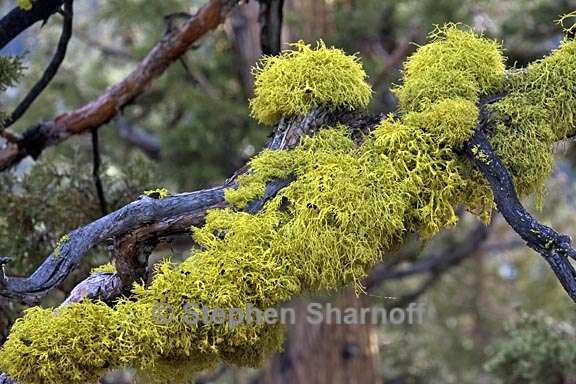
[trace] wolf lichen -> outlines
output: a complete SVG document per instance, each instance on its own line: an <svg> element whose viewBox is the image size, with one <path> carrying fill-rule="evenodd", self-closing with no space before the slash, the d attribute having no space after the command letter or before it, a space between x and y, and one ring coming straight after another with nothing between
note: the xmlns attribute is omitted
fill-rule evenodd
<svg viewBox="0 0 576 384"><path fill-rule="evenodd" d="M64 234L66 235L61 236L59 240L57 242L54 248L54 253L53 251L54 257L59 258L61 257L61 248L64 244L70 240L70 236L68 234Z"/></svg>
<svg viewBox="0 0 576 384"><path fill-rule="evenodd" d="M514 178L516 186L520 194L526 194L536 191L541 193L545 181L552 171L552 147L554 143L576 134L576 76L576 41L572 39L564 39L559 47L548 56L529 65L526 70L517 72L509 80L507 96L493 105L492 110L495 117L495 131L491 139L494 148Z"/></svg>
<svg viewBox="0 0 576 384"><path fill-rule="evenodd" d="M117 341L115 331L114 310L104 304L85 302L63 307L55 315L50 309L32 308L26 312L25 317L16 322L18 341L3 345L2 356L11 356L11 359L3 359L2 366L14 377L25 383L42 383L47 378L53 383L76 383L97 382L99 376L105 372L113 355L114 346Z"/></svg>
<svg viewBox="0 0 576 384"><path fill-rule="evenodd" d="M28 11L32 9L33 5L32 0L17 0L17 5L21 8Z"/></svg>
<svg viewBox="0 0 576 384"><path fill-rule="evenodd" d="M167 188L158 188L150 190L145 190L144 193L147 196L156 199L162 199L170 195L170 193Z"/></svg>
<svg viewBox="0 0 576 384"><path fill-rule="evenodd" d="M513 91L492 107L495 122L494 147L512 169L521 192L535 190L541 175L520 174L528 145L528 161L539 161L538 167L545 167L551 141L569 135L574 127L560 128L560 124L571 123L574 97L574 72L564 72L560 64L574 66L573 42L568 41L554 54L529 68L527 73L507 80L499 45L451 25L434 34L432 43L419 49L407 62L403 86L396 88L403 115L387 117L358 145L345 125L324 128L289 151L264 151L250 162L251 172L238 180L239 188L225 192L230 208L209 211L204 227L192 229L197 246L189 258L178 265L160 262L150 286L135 285L132 299L122 299L111 308L102 303L81 302L56 310L34 308L15 324L0 353L0 369L23 383L81 383L93 381L107 369L130 366L136 368L143 381L155 383L187 382L193 374L222 360L236 365L255 366L282 344L282 326L250 322L237 324L187 321L203 311L190 303L211 308L240 308L247 317L249 307L272 308L303 292L335 289L352 283L360 292L366 271L390 251L400 247L410 232L429 237L458 221L455 210L458 205L487 218L493 206L489 187L459 154L463 144L472 136L478 115L478 99L508 85ZM370 93L364 81L365 76L355 57L347 57L339 50L297 44L297 50L266 60L257 73L253 114L264 123L305 112L320 104L335 108L359 108L368 104ZM262 196L269 181L291 175L295 179L254 215L242 210L251 200ZM564 91L564 96L554 95L550 87ZM506 142L503 130L507 129L512 141ZM550 123L537 129L544 118Z"/></svg>
<svg viewBox="0 0 576 384"><path fill-rule="evenodd" d="M264 124L273 124L284 116L301 115L306 113L315 106L325 106L333 109L342 108L351 110L366 107L370 99L372 91L370 87L366 82L366 75L357 57L346 55L342 50L334 48L327 48L323 42L319 42L315 48L302 42L292 44L293 50L285 51L279 56L266 56L255 70L255 96L250 103L252 116Z"/></svg>
<svg viewBox="0 0 576 384"><path fill-rule="evenodd" d="M394 90L402 112L419 111L428 108L431 104L443 99L461 98L476 103L481 96L490 94L499 90L505 78L505 67L500 44L492 40L477 36L470 30L463 30L457 25L452 24L437 29L430 34L431 42L419 48L416 53L409 58L404 66L404 83Z"/></svg>
<svg viewBox="0 0 576 384"><path fill-rule="evenodd" d="M447 145L453 148L460 148L472 135L476 126L476 119L478 115L478 108L474 102L464 99L456 98L450 99L443 99L433 104L422 112L410 112L405 115L403 119L406 123L420 128L423 130L431 133L437 142Z"/></svg>
<svg viewBox="0 0 576 384"><path fill-rule="evenodd" d="M116 273L116 268L114 264L112 263L108 263L92 268L91 273Z"/></svg>

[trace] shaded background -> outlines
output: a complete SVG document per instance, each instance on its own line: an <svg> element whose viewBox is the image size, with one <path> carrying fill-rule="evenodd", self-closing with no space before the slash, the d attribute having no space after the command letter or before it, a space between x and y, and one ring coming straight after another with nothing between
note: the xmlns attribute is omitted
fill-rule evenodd
<svg viewBox="0 0 576 384"><path fill-rule="evenodd" d="M320 297L299 299L287 304L301 310L309 300L331 301L340 306L372 305L393 307L413 301L425 303L429 311L423 324L410 326L312 326L302 321L289 329L284 353L273 356L261 370L219 366L196 381L206 383L478 383L511 382L514 369L524 372L523 382L576 383L576 310L543 260L525 246L498 214L487 228L462 211L460 224L425 244L416 238L396 255L385 255L386 262L406 266L433 254L446 259L446 265L403 277L385 275L388 265L380 266L371 274L368 295L359 298L352 292L326 293ZM252 69L261 55L258 4L255 0L235 9L223 27L202 40L115 120L100 129L103 186L109 211L135 199L143 190L164 186L174 193L220 184L262 147L271 128L257 125L249 116L248 101L253 91ZM402 63L438 24L459 21L503 43L509 67L522 67L558 46L563 34L555 19L576 8L576 1L531 0L486 1L438 0L285 0L282 47L300 39L311 43L320 40L360 56L375 93L370 109L375 112L389 112L396 107L390 88L400 81ZM75 2L74 33L67 56L55 80L13 129L22 132L36 123L89 102L124 77L165 33L205 2L197 0L79 0ZM20 255L10 270L29 274L65 233L103 215L92 177L92 147L89 135L73 138L49 150L36 162L25 160L16 170L0 175L0 255ZM560 143L557 148L557 160L542 210L527 204L540 220L564 233L576 233L575 149L572 143ZM55 15L41 30L38 24L21 35L0 53L22 55L26 68L21 83L0 96L1 109L9 111L37 80L53 53L61 28L61 17ZM91 263L81 267L55 292L45 299L45 305L57 305L93 268L109 259L105 247L92 252ZM168 257L177 260L187 256L191 239L175 239L171 245L158 250L152 260ZM1 302L0 327L4 338L10 324L21 312L22 306ZM131 383L131 371L111 373L107 383ZM14 6L14 1L0 1L3 14Z"/></svg>

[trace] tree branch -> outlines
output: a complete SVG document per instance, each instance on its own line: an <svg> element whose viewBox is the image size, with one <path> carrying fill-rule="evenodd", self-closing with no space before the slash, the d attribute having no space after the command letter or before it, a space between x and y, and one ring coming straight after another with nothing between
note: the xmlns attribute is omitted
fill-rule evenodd
<svg viewBox="0 0 576 384"><path fill-rule="evenodd" d="M79 264L86 253L95 246L109 239L121 240L128 235L132 243L140 247L147 243L160 242L164 237L188 233L192 225L198 226L203 224L205 214L208 209L225 207L224 189L236 187L235 178L247 170L243 168L222 186L193 192L169 196L159 200L144 196L122 208L68 234L62 242L29 277L0 277L0 296L28 301L33 301L43 296L51 289L63 281ZM331 126L339 122L345 123L354 130L368 129L369 123L376 124L380 117L369 117L346 111L332 112L322 109L315 109L305 116L298 116L281 120L270 139L267 148L277 150L283 150L293 148L303 136L312 134L325 126ZM117 271L125 282L136 277L130 269L133 262L127 261L127 269L120 266ZM261 206L274 195L268 194L262 199L256 200L250 206Z"/></svg>
<svg viewBox="0 0 576 384"><path fill-rule="evenodd" d="M4 48L8 43L25 30L37 22L40 21L46 22L50 16L57 12L64 0L42 0L40 1L34 1L32 9L27 11L19 7L16 7L0 20L0 49Z"/></svg>
<svg viewBox="0 0 576 384"><path fill-rule="evenodd" d="M98 128L107 123L118 114L125 107L130 104L149 87L152 82L166 71L169 66L178 59L200 38L220 24L231 9L237 4L239 0L211 0L180 28L169 33L155 45L135 70L119 83L112 87L96 100L74 111L60 115L51 121L45 122L27 130L16 142L8 143L5 148L0 150L0 172L10 168L27 156L38 158L45 148L62 142L71 136L84 133L93 128Z"/></svg>
<svg viewBox="0 0 576 384"><path fill-rule="evenodd" d="M62 306L68 305L74 303L78 303L85 299L96 300L101 300L105 302L110 302L121 295L123 292L123 284L118 274L106 272L97 272L92 274L74 288L66 299L61 305Z"/></svg>
<svg viewBox="0 0 576 384"><path fill-rule="evenodd" d="M56 286L66 278L79 264L86 253L96 245L110 238L118 238L130 232L138 241L143 241L149 237L151 233L158 238L168 234L184 233L188 232L191 225L202 225L206 210L224 206L224 187L217 187L200 191L169 196L159 200L144 196L116 211L70 233L56 250L48 256L30 277L4 277L0 279L0 295L11 298L32 301L44 295L52 288Z"/></svg>
<svg viewBox="0 0 576 384"><path fill-rule="evenodd" d="M23 116L28 109L46 88L57 73L66 55L69 42L72 36L73 24L73 0L64 0L64 20L61 34L56 51L51 61L42 76L16 108L7 120L3 124L4 129L14 124L19 118Z"/></svg>
<svg viewBox="0 0 576 384"><path fill-rule="evenodd" d="M483 100L480 104L480 112L476 129L473 137L465 144L464 153L482 173L490 184L498 210L516 233L525 241L527 246L539 253L547 262L570 297L576 302L576 271L570 262L569 258L576 260L576 250L571 247L571 239L538 222L521 204L515 189L511 175L494 151L488 139L488 129L490 125L489 116L486 105L499 100L502 96L494 96ZM431 256L418 261L406 270L396 270L388 268L376 269L367 280L368 289L375 287L380 282L386 279L393 279L402 278L424 272L430 272L434 275L440 273L457 264L473 253L480 243L486 240L488 232L480 226L472 235L471 240L454 251L450 257L442 256ZM429 281L431 285L434 280Z"/></svg>
<svg viewBox="0 0 576 384"><path fill-rule="evenodd" d="M0 384L17 384L15 381L10 378L5 374L4 373L0 373Z"/></svg>
<svg viewBox="0 0 576 384"><path fill-rule="evenodd" d="M485 119L487 113L484 106L482 106L478 125L473 136L466 144L465 153L482 173L490 184L497 207L513 230L525 241L527 246L539 253L548 263L567 293L576 303L576 272L568 258L576 259L576 251L571 246L571 240L569 236L563 235L540 223L529 213L525 209L519 201L511 176L500 159L493 150L485 131L488 125Z"/></svg>

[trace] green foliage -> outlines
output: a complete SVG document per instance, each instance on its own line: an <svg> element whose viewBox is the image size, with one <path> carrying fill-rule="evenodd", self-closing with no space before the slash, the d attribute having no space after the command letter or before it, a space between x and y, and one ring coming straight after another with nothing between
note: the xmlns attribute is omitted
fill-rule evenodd
<svg viewBox="0 0 576 384"><path fill-rule="evenodd" d="M0 56L0 92L4 92L8 87L13 86L18 79L20 75L22 68L21 62L19 58L15 57Z"/></svg>
<svg viewBox="0 0 576 384"><path fill-rule="evenodd" d="M0 93L4 92L9 87L14 85L20 76L22 69L22 65L20 59L21 58L13 57L0 56ZM6 116L0 111L0 129L2 129L2 124Z"/></svg>
<svg viewBox="0 0 576 384"><path fill-rule="evenodd" d="M341 50L334 48L327 48L322 41L314 48L302 42L293 44L295 50L283 52L280 56L265 57L256 69L255 96L250 103L252 114L256 119L265 124L273 124L283 116L302 115L308 113L314 106L326 106L333 109L342 108L352 110L358 108L364 108L368 105L372 91L366 81L366 75L357 57L347 55Z"/></svg>
<svg viewBox="0 0 576 384"><path fill-rule="evenodd" d="M562 327L558 324L554 324L540 317L531 316L524 316L518 324L510 326L506 337L494 346L494 353L487 364L487 369L507 383L562 383L573 382L576 378L576 336L572 327Z"/></svg>
<svg viewBox="0 0 576 384"><path fill-rule="evenodd" d="M92 167L91 161L85 153L73 152L65 154L47 154L43 159L43 164L33 167L31 171L19 177L7 172L0 175L0 192L4 198L0 207L0 254L15 256L9 267L12 272L27 273L53 250L58 249L57 242L72 228L76 228L98 219L101 215L99 202L91 173ZM154 186L157 182L152 178L153 166L138 154L127 161L122 168L112 166L107 158L103 159L101 179L106 189L106 198L111 209L116 209L137 198L144 189Z"/></svg>

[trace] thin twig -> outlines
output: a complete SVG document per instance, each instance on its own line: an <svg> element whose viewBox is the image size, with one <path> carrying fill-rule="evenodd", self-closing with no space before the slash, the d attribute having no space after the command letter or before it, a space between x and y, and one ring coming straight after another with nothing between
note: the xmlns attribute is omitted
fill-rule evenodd
<svg viewBox="0 0 576 384"><path fill-rule="evenodd" d="M105 216L108 212L107 202L105 196L102 181L100 175L101 157L100 153L99 144L98 130L94 128L91 131L92 148L93 156L93 171L92 173L102 215Z"/></svg>
<svg viewBox="0 0 576 384"><path fill-rule="evenodd" d="M64 3L64 8L63 12L64 18L61 36L54 56L41 77L4 123L4 128L11 126L20 118L21 118L34 102L47 87L57 73L66 55L69 42L72 36L73 24L73 0L66 0Z"/></svg>

